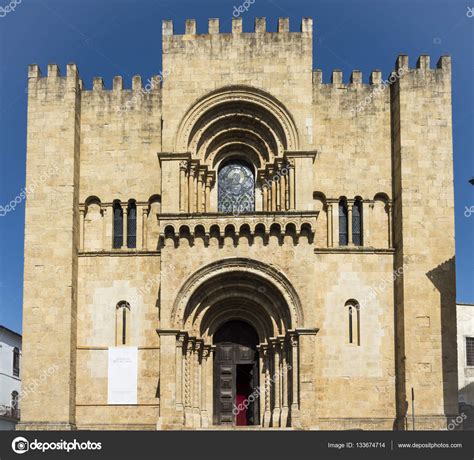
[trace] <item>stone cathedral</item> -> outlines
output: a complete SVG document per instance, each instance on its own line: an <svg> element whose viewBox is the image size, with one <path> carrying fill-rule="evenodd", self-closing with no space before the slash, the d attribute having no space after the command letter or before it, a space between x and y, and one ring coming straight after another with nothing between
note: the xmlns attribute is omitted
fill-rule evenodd
<svg viewBox="0 0 474 460"><path fill-rule="evenodd" d="M241 19L233 19L231 33L221 33L218 19L210 19L206 33L198 34L195 20L186 20L185 34L175 34L171 20L162 22L162 72L146 82L135 76L128 90L117 76L107 89L99 77L87 89L73 63L63 73L52 63L43 77L37 64L28 68L27 186L42 176L45 180L27 200L25 240L23 385L27 386L53 365L54 373L21 401L22 419L18 429L101 430L232 429L393 430L445 428L457 411L453 169L450 57L442 56L435 67L424 54L410 67L408 57L401 54L386 81L376 69L366 81L357 69L346 79L338 69L327 79L313 67L313 20L304 18L299 32L290 31L288 18L279 18L276 31L268 31L265 18L257 18L253 33L243 32Z"/></svg>

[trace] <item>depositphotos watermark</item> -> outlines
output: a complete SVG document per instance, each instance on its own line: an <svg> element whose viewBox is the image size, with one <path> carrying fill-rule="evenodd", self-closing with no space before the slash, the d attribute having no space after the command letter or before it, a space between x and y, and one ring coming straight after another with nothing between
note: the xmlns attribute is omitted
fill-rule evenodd
<svg viewBox="0 0 474 460"><path fill-rule="evenodd" d="M18 454L23 454L31 450L31 451L35 450L45 452L49 450L52 451L65 451L69 453L71 451L101 450L102 446L101 442L94 442L88 441L80 442L75 439L72 441L61 440L57 442L40 442L35 438L33 442L28 441L25 437L16 437L12 442L11 446L13 451Z"/></svg>
<svg viewBox="0 0 474 460"><path fill-rule="evenodd" d="M380 86L378 86L361 102L354 108L350 110L352 115L363 112L368 105L372 103L373 99L374 99L384 92L387 88L398 80L406 73L410 72L411 70L402 66L397 72L392 72L388 79L382 81Z"/></svg>
<svg viewBox="0 0 474 460"><path fill-rule="evenodd" d="M12 200L4 206L0 206L0 217L4 216L8 213L15 210L16 206L24 201L27 197L27 195L35 193L37 187L43 183L53 174L53 169L56 173L59 169L57 165L54 165L45 173L40 176L39 179L35 179L32 184L28 185L28 187L21 189L19 194Z"/></svg>
<svg viewBox="0 0 474 460"><path fill-rule="evenodd" d="M0 18L1 18L5 17L8 13L13 12L14 12L17 6L22 3L22 0L12 0L8 5L1 7L0 8Z"/></svg>
<svg viewBox="0 0 474 460"><path fill-rule="evenodd" d="M160 72L160 74L151 78L147 80L147 83L144 87L140 89L138 93L134 94L132 98L123 105L115 108L115 112L119 112L122 114L127 111L131 109L133 105L139 102L142 98L148 94L153 90L160 87L163 81L169 76L170 72L169 70L165 70L164 72Z"/></svg>
<svg viewBox="0 0 474 460"><path fill-rule="evenodd" d="M470 207L465 206L464 216L467 217L471 217L472 214L474 214L474 206L470 206Z"/></svg>
<svg viewBox="0 0 474 460"><path fill-rule="evenodd" d="M249 408L250 404L258 399L261 395L263 393L270 391L270 385L279 379L280 375L285 374L293 368L290 364L283 366L281 373L277 372L270 378L268 383L262 386L257 387L248 397L237 406L233 404L232 412L235 417L241 412Z"/></svg>
<svg viewBox="0 0 474 460"><path fill-rule="evenodd" d="M238 7L234 6L234 9L233 14L234 18L238 18L240 15L249 10L250 6L251 5L255 3L255 0L246 0Z"/></svg>

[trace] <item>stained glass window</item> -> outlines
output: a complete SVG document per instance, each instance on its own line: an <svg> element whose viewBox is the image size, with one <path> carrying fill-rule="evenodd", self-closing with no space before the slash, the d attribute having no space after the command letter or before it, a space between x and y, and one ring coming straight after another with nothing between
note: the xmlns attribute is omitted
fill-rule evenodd
<svg viewBox="0 0 474 460"><path fill-rule="evenodd" d="M238 214L248 212L253 212L255 208L255 181L252 169L247 163L238 160L234 160L224 164L220 169L218 175L218 208L220 213L229 213Z"/></svg>

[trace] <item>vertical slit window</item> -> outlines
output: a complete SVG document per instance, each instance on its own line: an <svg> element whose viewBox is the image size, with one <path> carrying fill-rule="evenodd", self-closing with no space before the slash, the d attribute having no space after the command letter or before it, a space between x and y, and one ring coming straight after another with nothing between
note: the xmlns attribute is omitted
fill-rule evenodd
<svg viewBox="0 0 474 460"><path fill-rule="evenodd" d="M122 208L120 202L115 201L113 207L113 248L118 249L122 248L123 244L123 213Z"/></svg>
<svg viewBox="0 0 474 460"><path fill-rule="evenodd" d="M128 206L127 223L127 248L136 248L136 237L137 219L137 215L136 204L134 201L130 201Z"/></svg>
<svg viewBox="0 0 474 460"><path fill-rule="evenodd" d="M129 303L125 301L120 301L116 307L116 346L127 345L130 341L130 333L129 329L131 308Z"/></svg>
<svg viewBox="0 0 474 460"><path fill-rule="evenodd" d="M352 299L346 302L345 308L347 308L348 322L348 343L355 345L360 346L361 342L360 312L360 306L358 302Z"/></svg>
<svg viewBox="0 0 474 460"><path fill-rule="evenodd" d="M13 376L18 377L20 372L20 355L19 348L15 347L13 350Z"/></svg>
<svg viewBox="0 0 474 460"><path fill-rule="evenodd" d="M348 246L348 213L347 204L345 200L341 200L339 203L339 246Z"/></svg>
<svg viewBox="0 0 474 460"><path fill-rule="evenodd" d="M357 199L354 204L352 208L352 240L354 245L359 246L363 246L362 231L362 204L360 200L361 199Z"/></svg>

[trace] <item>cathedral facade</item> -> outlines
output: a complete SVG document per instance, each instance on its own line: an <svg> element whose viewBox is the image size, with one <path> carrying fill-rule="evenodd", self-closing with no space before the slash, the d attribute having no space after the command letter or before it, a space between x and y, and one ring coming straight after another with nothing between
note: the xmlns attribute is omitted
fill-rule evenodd
<svg viewBox="0 0 474 460"><path fill-rule="evenodd" d="M63 77L55 64L42 76L38 65L30 65L28 91L27 187L40 177L44 179L27 201L25 240L23 381L26 386L52 365L56 372L23 401L20 429L227 429L246 425L259 429L413 429L443 429L457 413L456 322L455 303L453 163L451 107L451 58L442 56L434 69L425 55L411 68L406 55L399 56L387 81L375 70L366 84L357 70L345 81L341 71L333 71L330 83L323 83L322 72L313 68L313 20L303 19L300 32L290 32L288 18L279 18L277 32L268 32L264 18L258 18L253 33L243 33L241 19L233 19L231 33L220 33L218 20L210 19L207 34L197 34L195 20L186 21L185 34L174 34L172 21L162 22L162 73L145 82L135 75L131 89L124 89L121 77L114 77L112 89L106 89L101 78L95 78L91 89L86 89L74 64L69 64Z"/></svg>

